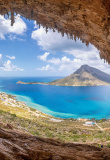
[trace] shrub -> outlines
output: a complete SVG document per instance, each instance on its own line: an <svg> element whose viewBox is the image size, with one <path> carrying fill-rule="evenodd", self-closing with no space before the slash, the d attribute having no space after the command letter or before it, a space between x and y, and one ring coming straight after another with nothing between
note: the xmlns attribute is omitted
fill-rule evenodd
<svg viewBox="0 0 110 160"><path fill-rule="evenodd" d="M108 142L107 147L110 148L110 143L109 144Z"/></svg>

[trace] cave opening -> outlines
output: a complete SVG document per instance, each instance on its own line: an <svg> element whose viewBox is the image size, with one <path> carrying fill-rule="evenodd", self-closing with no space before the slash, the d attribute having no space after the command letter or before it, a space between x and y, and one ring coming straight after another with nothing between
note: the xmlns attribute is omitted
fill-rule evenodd
<svg viewBox="0 0 110 160"><path fill-rule="evenodd" d="M77 0L20 0L0 0L0 140L0 159L2 154L4 159L21 159L39 159L43 157L45 159L68 159L72 157L72 159L82 159L83 156L78 153L84 151L84 159L92 156L98 159L105 159L105 155L109 160L110 134L110 66L108 65L110 61L110 2L106 0L87 0L83 1ZM8 145L8 155L7 152L7 143ZM14 146L14 151L11 147Z"/></svg>

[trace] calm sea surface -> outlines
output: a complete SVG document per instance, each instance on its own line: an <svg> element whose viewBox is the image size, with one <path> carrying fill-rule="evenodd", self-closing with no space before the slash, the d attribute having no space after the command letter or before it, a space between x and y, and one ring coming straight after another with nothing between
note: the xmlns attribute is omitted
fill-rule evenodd
<svg viewBox="0 0 110 160"><path fill-rule="evenodd" d="M46 82L48 82L59 78L57 77L33 77L29 78L29 77L22 78L18 77L20 78L0 78L0 91L15 95L16 95L18 100L23 101L29 106L30 106L50 115L57 117L64 118L94 118L98 119L105 118L110 118L110 86L102 86L82 87L64 87L58 86L38 85L30 85L16 84L16 82L20 80L23 81L27 82L31 81Z"/></svg>

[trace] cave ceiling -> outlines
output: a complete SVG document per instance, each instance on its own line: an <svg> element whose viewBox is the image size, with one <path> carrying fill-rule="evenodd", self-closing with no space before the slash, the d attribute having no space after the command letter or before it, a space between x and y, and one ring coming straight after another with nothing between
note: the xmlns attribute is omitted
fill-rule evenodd
<svg viewBox="0 0 110 160"><path fill-rule="evenodd" d="M64 37L64 33L67 34L68 38L74 39L78 38L84 43L88 46L89 44L90 43L94 45L100 52L100 58L106 60L109 64L110 62L110 0L0 0L0 14L4 15L10 13L11 11L11 25L13 25L14 21L14 13L19 14L24 17L31 20L36 20L37 24L46 28L46 32L49 28L53 29L54 32L56 28Z"/></svg>

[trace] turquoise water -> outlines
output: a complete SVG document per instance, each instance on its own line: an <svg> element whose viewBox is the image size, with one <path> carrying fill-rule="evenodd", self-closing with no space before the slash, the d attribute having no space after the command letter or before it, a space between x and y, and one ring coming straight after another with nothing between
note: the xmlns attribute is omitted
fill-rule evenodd
<svg viewBox="0 0 110 160"><path fill-rule="evenodd" d="M58 86L38 85L30 85L16 84L16 82L20 80L26 82L31 81L48 82L59 78L57 77L30 77L32 78L27 77L23 78L0 78L0 91L15 95L16 95L18 100L20 101L24 101L27 105L37 109L43 112L51 115L56 117L65 118L94 118L98 119L105 118L110 118L110 86L102 86L82 87L66 87Z"/></svg>

